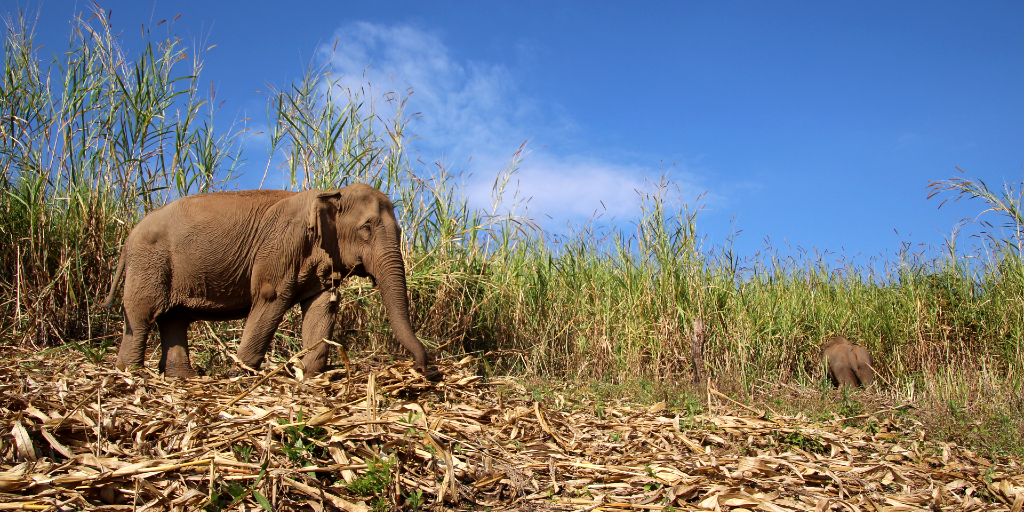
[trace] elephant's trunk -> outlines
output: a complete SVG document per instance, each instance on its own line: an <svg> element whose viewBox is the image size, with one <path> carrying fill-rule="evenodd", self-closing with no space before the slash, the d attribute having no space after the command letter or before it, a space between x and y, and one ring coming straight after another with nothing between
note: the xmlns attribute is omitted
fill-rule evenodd
<svg viewBox="0 0 1024 512"><path fill-rule="evenodd" d="M389 322L395 336L405 349L411 353L414 358L415 369L422 372L426 369L426 352L422 344L414 334L409 317L409 305L403 260L400 251L395 243L396 248L386 251L372 262L367 261L368 266L367 270L374 278L388 314Z"/></svg>

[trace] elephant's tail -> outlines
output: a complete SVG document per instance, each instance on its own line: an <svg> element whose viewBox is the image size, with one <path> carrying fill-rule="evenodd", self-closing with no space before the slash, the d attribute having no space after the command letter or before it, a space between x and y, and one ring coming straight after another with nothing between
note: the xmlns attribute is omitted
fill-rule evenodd
<svg viewBox="0 0 1024 512"><path fill-rule="evenodd" d="M124 269L126 259L124 251L122 250L119 256L118 265L113 276L109 293L105 300L100 306L106 309L110 309L113 304L116 290Z"/></svg>

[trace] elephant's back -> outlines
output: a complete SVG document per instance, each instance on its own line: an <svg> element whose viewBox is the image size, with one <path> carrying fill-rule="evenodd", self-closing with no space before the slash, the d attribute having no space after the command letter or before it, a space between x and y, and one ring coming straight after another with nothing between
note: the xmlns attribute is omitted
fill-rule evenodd
<svg viewBox="0 0 1024 512"><path fill-rule="evenodd" d="M295 192L276 190L246 190L217 192L187 196L176 200L152 212L142 219L130 233L128 242L137 250L142 247L164 245L163 249L182 253L201 252L204 248L217 247L226 251L233 245L243 244L250 233L270 208L277 203L294 196Z"/></svg>
<svg viewBox="0 0 1024 512"><path fill-rule="evenodd" d="M243 215L252 215L269 208L278 202L296 196L296 192L281 190L243 190L239 191L224 191L193 195L180 198L170 203L163 208L170 211L187 212L216 212L229 213L233 212Z"/></svg>
<svg viewBox="0 0 1024 512"><path fill-rule="evenodd" d="M178 305L197 310L215 310L247 307L248 301L254 239L265 214L277 203L294 196L295 192L266 190L209 193L181 198L150 214L133 230L135 255L151 261L157 261L170 272L170 306Z"/></svg>

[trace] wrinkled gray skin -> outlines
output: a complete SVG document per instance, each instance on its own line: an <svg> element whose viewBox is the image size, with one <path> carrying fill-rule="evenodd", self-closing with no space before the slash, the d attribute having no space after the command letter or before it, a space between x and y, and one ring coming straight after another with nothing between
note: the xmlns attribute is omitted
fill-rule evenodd
<svg viewBox="0 0 1024 512"><path fill-rule="evenodd" d="M416 369L425 370L427 354L411 328L403 258L400 249L401 234L390 199L369 185L356 184L338 190L297 192L264 190L210 193L181 198L147 215L127 236L105 306L110 308L123 270L125 327L117 358L117 367L143 366L147 339L155 324L159 327L162 349L159 370L170 377L189 377L197 375L189 361L187 331L192 320L246 319L238 353L241 362L258 369L284 313L297 303L301 305L303 346L307 347L332 336L337 308L330 291L347 275L371 277L378 288L396 338L413 356ZM321 344L303 357L302 363L307 376L322 371L327 362L328 344Z"/></svg>
<svg viewBox="0 0 1024 512"><path fill-rule="evenodd" d="M845 386L850 387L869 387L874 381L875 374L872 357L867 349L842 337L832 338L821 350L828 367L828 376L833 385L837 387Z"/></svg>

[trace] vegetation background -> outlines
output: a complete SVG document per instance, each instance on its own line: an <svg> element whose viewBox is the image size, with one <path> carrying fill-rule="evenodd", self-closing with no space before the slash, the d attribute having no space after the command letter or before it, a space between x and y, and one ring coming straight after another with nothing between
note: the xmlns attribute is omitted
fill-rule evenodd
<svg viewBox="0 0 1024 512"><path fill-rule="evenodd" d="M952 439L985 441L996 451L1024 454L1024 269L1022 265L1020 191L1008 186L993 191L980 181L959 177L931 184L933 194L977 199L990 220L1002 219L967 253L953 242L940 249L903 249L896 259L852 263L828 253L769 251L743 259L726 246L706 247L695 233L701 205L683 205L671 181L654 182L640 197L642 213L628 229L589 224L566 236L553 237L516 212L518 198L509 185L527 148L521 147L495 179L491 210L473 210L460 192L457 177L409 158L407 145L413 136L406 96L397 91L375 96L340 87L330 69L310 67L303 79L267 92L272 154L266 172L286 172L292 189L340 187L353 182L370 182L395 200L406 235L404 242L414 326L436 356L484 353L482 372L515 374L541 382L566 381L613 396L632 395L681 407L700 407L689 348L695 319L708 326L701 364L715 385L741 398L769 400L764 391L783 384L825 388L817 347L831 336L843 335L868 347L878 364L881 392L917 405L924 419ZM245 130L217 118L216 94L201 91L202 51L149 31L141 48L128 51L114 34L102 10L75 21L66 51L50 59L34 50L30 23L10 16L4 34L4 66L0 95L0 344L45 350L69 345L101 354L121 335L120 311L96 307L108 289L122 240L141 216L176 197L222 189L243 157L240 149ZM351 348L400 354L369 282L354 280L347 285L338 338ZM195 360L209 371L225 361L221 348L197 342ZM284 354L294 349L294 324L285 324L275 347ZM215 324L212 330L236 337L239 322Z"/></svg>

